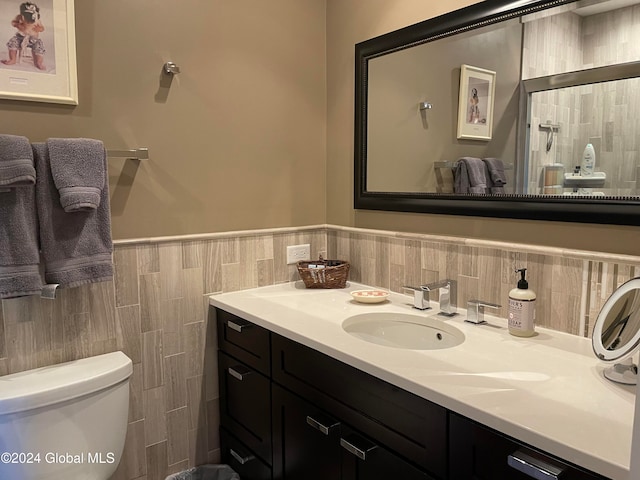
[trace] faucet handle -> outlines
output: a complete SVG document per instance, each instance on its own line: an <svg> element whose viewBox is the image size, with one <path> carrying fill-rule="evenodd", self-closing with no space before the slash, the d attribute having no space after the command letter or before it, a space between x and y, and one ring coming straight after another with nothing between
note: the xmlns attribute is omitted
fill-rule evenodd
<svg viewBox="0 0 640 480"><path fill-rule="evenodd" d="M472 299L467 302L467 318L465 321L470 323L479 324L486 323L484 316L484 308L486 307L496 309L501 307L501 305L493 303L486 301L476 299Z"/></svg>
<svg viewBox="0 0 640 480"><path fill-rule="evenodd" d="M413 307L420 310L426 310L431 308L430 304L429 291L424 289L421 287L407 286L403 286L404 289L411 290L413 291L414 295Z"/></svg>

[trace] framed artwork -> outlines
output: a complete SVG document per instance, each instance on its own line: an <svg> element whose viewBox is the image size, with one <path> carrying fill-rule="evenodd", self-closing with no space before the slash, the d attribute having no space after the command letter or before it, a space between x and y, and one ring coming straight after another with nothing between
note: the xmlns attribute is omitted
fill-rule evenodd
<svg viewBox="0 0 640 480"><path fill-rule="evenodd" d="M492 134L493 115L496 72L463 64L461 67L459 97L459 105L457 129L457 139L491 140Z"/></svg>
<svg viewBox="0 0 640 480"><path fill-rule="evenodd" d="M75 37L74 0L35 0L31 1L13 0L0 0L0 98L18 100L78 105Z"/></svg>

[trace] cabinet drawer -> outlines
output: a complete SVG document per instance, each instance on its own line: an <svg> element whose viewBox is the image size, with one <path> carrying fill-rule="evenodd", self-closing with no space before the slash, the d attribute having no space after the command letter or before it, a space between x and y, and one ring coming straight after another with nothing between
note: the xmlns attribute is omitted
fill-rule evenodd
<svg viewBox="0 0 640 480"><path fill-rule="evenodd" d="M219 353L220 405L221 423L268 464L271 464L271 406L270 383L269 379L244 364L220 351Z"/></svg>
<svg viewBox="0 0 640 480"><path fill-rule="evenodd" d="M227 464L235 471L239 474L242 480L271 480L272 476L270 467L263 462L252 453L245 445L223 428L220 429L221 451L221 456L222 462Z"/></svg>
<svg viewBox="0 0 640 480"><path fill-rule="evenodd" d="M445 478L447 471L447 410L439 406L321 353L272 333L273 362L272 367L273 379L323 409L342 419L347 424L404 456L409 460L438 477Z"/></svg>
<svg viewBox="0 0 640 480"><path fill-rule="evenodd" d="M342 478L357 480L382 479L423 480L434 480L429 475L413 466L403 459L379 445L374 441L366 438L347 426L343 426L340 441L342 449Z"/></svg>
<svg viewBox="0 0 640 480"><path fill-rule="evenodd" d="M249 366L267 376L270 376L270 342L269 331L237 316L216 308L217 327L218 339L218 345L221 350L240 360Z"/></svg>
<svg viewBox="0 0 640 480"><path fill-rule="evenodd" d="M452 413L450 417L450 439L451 445L450 478L462 480L530 480L534 478L555 478L552 476L534 477L536 469L541 468L552 473L558 473L558 477L564 480L603 480L605 478L583 470L535 450L526 447L512 439L460 416ZM520 459L513 458L509 460L510 455ZM509 463L517 465L516 469Z"/></svg>

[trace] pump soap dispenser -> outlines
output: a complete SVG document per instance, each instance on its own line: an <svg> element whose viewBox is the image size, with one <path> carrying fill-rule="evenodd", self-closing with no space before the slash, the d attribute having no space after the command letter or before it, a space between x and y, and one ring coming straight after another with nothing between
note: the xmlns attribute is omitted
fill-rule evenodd
<svg viewBox="0 0 640 480"><path fill-rule="evenodd" d="M509 333L516 336L525 337L529 337L535 335L535 306L536 294L528 288L528 283L525 278L526 268L523 268L515 270L521 274L521 278L517 284L517 288L512 289L509 293L509 300L508 319Z"/></svg>

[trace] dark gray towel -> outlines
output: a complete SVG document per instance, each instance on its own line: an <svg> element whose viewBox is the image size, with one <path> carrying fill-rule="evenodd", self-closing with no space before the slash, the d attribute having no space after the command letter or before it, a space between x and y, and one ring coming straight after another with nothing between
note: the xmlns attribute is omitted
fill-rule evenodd
<svg viewBox="0 0 640 480"><path fill-rule="evenodd" d="M25 137L12 135L0 135L0 190L5 192L14 187L33 186L36 180L32 150L29 140Z"/></svg>
<svg viewBox="0 0 640 480"><path fill-rule="evenodd" d="M82 138L65 139L59 138L51 138L46 141L49 153L52 173L55 185L60 195L60 203L67 213L98 209L101 201L102 191L106 181L106 168L105 163L106 151L102 142L97 140Z"/></svg>
<svg viewBox="0 0 640 480"><path fill-rule="evenodd" d="M491 184L489 187L492 194L505 194L503 186L507 183L504 166L503 162L499 159L495 158L485 158L483 159L488 171L488 178Z"/></svg>
<svg viewBox="0 0 640 480"><path fill-rule="evenodd" d="M33 144L34 155L38 179L36 190L41 250L44 261L46 283L56 283L63 287L72 287L88 283L112 280L113 274L111 228L110 221L109 191L106 175L101 186L101 198L97 209L68 214L64 210L60 202L60 197L53 178L47 146L42 144ZM106 171L106 155L103 167Z"/></svg>
<svg viewBox="0 0 640 480"><path fill-rule="evenodd" d="M29 295L40 295L42 287L42 281L39 271L39 246L37 220L35 185L12 189L8 192L0 194L0 299L4 299Z"/></svg>
<svg viewBox="0 0 640 480"><path fill-rule="evenodd" d="M456 169L454 175L454 193L486 194L488 191L486 167L484 163L481 159L472 157L461 157L456 164Z"/></svg>

